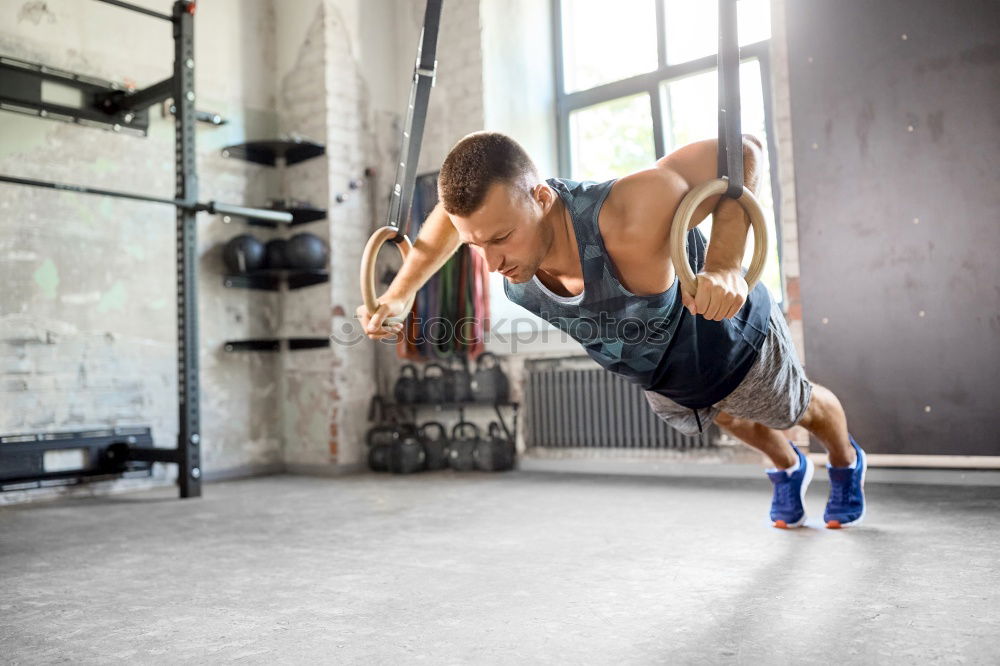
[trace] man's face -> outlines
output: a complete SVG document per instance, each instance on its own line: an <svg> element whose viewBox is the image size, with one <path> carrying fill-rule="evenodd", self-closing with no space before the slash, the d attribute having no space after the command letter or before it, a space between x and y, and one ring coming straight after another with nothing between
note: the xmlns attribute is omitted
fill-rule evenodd
<svg viewBox="0 0 1000 666"><path fill-rule="evenodd" d="M528 282L538 269L552 242L552 233L550 228L542 223L542 219L551 208L554 194L542 185L537 185L529 192L526 186L513 186L496 182L489 190L482 206L467 217L449 215L462 241L468 244L485 260L489 271L502 273L513 283Z"/></svg>

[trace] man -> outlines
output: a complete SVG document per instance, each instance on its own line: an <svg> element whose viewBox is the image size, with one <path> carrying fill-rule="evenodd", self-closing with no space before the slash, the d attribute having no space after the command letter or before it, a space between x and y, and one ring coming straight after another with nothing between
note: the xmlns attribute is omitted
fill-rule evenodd
<svg viewBox="0 0 1000 666"><path fill-rule="evenodd" d="M699 280L694 299L681 291L670 256L670 226L679 203L690 189L717 176L717 141L692 143L657 161L654 167L603 183L577 182L552 178L541 181L529 156L514 139L495 132L475 132L458 141L444 161L439 175L439 203L424 223L412 251L372 316L359 306L358 315L372 340L398 335L401 325L382 327L385 318L402 316L406 301L436 272L463 242L475 248L491 270L503 273L507 297L573 336L600 365L642 386L654 413L684 434L696 434L708 420L767 455L775 466L766 472L774 486L770 516L775 527L798 527L806 521L802 499L813 474L813 464L780 431L801 424L828 449L831 492L823 518L830 528L859 524L864 515L865 454L848 432L845 414L835 394L805 378L783 316L763 283L749 291L741 267L749 225L739 203L721 196L708 199L694 212L688 234L689 256ZM761 146L757 138L744 136L745 184L755 191ZM695 226L713 213L711 242L705 251L705 237Z"/></svg>

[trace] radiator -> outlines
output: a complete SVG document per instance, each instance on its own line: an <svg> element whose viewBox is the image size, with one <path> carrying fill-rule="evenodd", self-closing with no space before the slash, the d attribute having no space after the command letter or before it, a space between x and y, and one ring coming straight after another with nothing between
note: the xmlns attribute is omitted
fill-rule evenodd
<svg viewBox="0 0 1000 666"><path fill-rule="evenodd" d="M640 387L593 364L591 360L574 357L570 359L543 359L527 361L525 365L525 443L527 447L615 448L650 449L681 449L710 448L715 440L716 427L706 423L705 432L697 436L685 436L667 425L652 412Z"/></svg>

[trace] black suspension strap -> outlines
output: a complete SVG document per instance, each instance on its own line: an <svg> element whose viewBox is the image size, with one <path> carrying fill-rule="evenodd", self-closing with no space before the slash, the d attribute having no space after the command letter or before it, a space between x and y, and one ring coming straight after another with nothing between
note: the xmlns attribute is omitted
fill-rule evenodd
<svg viewBox="0 0 1000 666"><path fill-rule="evenodd" d="M397 243L401 242L405 229L399 230L405 222L410 210L431 89L434 84L436 73L436 50L442 5L442 0L427 0L421 41L418 50L408 106L407 117L403 132L402 145L389 207L387 226L394 227L399 232L391 241Z"/></svg>
<svg viewBox="0 0 1000 666"><path fill-rule="evenodd" d="M739 70L739 47L737 25L737 0L719 0L718 14L719 30L718 56L718 98L719 104L718 127L718 176L729 180L726 196L736 199L742 196L744 184L744 171L741 122Z"/></svg>
<svg viewBox="0 0 1000 666"><path fill-rule="evenodd" d="M718 177L729 181L724 195L737 200L744 194L744 168L742 142L739 74L739 47L737 25L737 0L719 0L718 7L719 38L717 60L718 86L718 152L717 161ZM698 410L694 409L699 434L704 431ZM694 324L697 328L697 316Z"/></svg>

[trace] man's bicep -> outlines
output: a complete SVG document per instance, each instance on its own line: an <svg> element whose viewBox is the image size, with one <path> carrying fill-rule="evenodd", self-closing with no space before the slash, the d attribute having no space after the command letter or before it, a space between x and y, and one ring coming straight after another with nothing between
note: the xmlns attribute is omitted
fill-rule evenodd
<svg viewBox="0 0 1000 666"><path fill-rule="evenodd" d="M677 173L692 187L717 177L717 158L718 144L716 139L709 139L688 144L663 157L657 161L657 166L667 168Z"/></svg>
<svg viewBox="0 0 1000 666"><path fill-rule="evenodd" d="M688 144L664 157L657 162L657 167L672 172L685 183L685 194L691 189L707 181L714 180L717 176L717 141L713 139ZM693 228L705 220L712 212L718 204L720 196L713 196L703 201L695 210L688 225L689 229Z"/></svg>
<svg viewBox="0 0 1000 666"><path fill-rule="evenodd" d="M621 179L612 191L612 196L616 198L616 205L620 207L623 223L615 229L619 241L625 245L637 244L647 247L663 246L668 242L671 223L679 203L689 188L685 180L676 172L666 167L658 166L631 174Z"/></svg>
<svg viewBox="0 0 1000 666"><path fill-rule="evenodd" d="M672 169L683 177L692 188L705 182L718 178L718 142L715 138L692 143L682 147L659 160L656 165ZM763 145L755 135L743 134L742 139L744 170L744 182L752 191L756 191L758 165L762 164Z"/></svg>

